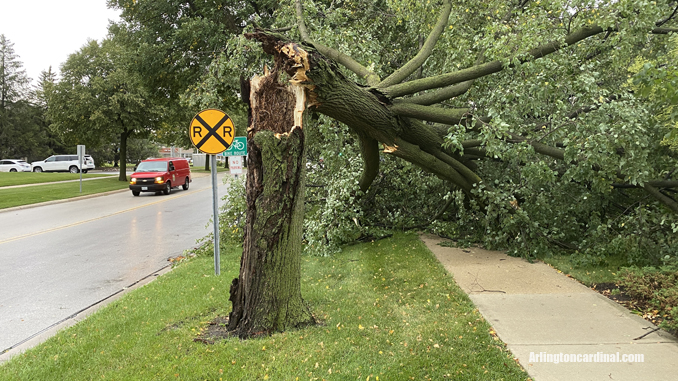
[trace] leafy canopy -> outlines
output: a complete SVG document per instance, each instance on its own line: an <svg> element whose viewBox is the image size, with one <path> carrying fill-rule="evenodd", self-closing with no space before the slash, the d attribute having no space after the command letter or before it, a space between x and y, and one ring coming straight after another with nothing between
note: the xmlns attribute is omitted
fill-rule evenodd
<svg viewBox="0 0 678 381"><path fill-rule="evenodd" d="M185 101L194 107L219 104L233 105L240 93L236 78L252 76L273 65L255 42L243 38L239 31L253 31L256 23L314 47L334 61L340 75L383 95L383 107L395 113L399 103L427 106L420 115L397 115L405 124L441 135L441 150L464 164L480 181L464 193L447 178L441 179L381 152L375 177L367 191L359 184L360 173L371 164L361 154L361 139L358 128L315 113L308 129L309 180L306 235L308 247L325 253L341 243L380 236L395 228L427 227L456 239L480 241L489 246L508 248L515 254L534 257L560 249L588 257L621 254L636 262L657 262L675 256L677 227L675 191L676 154L661 142L670 142L673 129L673 49L666 34L676 30L676 1L506 1L310 0L273 3L262 1L167 2L142 0L114 2L125 10L125 33L135 36L149 78L165 91L168 100L183 92ZM435 112L461 110L465 118L460 122L440 122L431 117ZM447 88L443 81L456 73L474 73L481 73ZM650 66L638 72L636 62L647 62ZM420 141L419 150L432 149ZM231 24L224 22L228 16L236 16Z"/></svg>

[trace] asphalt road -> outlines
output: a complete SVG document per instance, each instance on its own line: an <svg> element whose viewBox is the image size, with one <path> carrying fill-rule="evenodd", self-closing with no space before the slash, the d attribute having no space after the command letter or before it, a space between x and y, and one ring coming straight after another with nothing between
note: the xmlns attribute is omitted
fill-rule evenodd
<svg viewBox="0 0 678 381"><path fill-rule="evenodd" d="M211 232L212 196L210 176L193 178L189 190L174 189L169 196L144 193L139 197L133 197L129 191L110 195L14 211L0 212L0 353L81 310L117 292L168 264L168 258L179 256L186 250L197 246L195 241ZM227 189L219 174L219 200Z"/></svg>

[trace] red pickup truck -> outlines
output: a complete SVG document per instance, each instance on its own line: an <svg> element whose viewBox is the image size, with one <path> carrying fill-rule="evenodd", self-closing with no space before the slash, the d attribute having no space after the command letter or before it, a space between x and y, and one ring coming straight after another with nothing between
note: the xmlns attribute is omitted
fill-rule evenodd
<svg viewBox="0 0 678 381"><path fill-rule="evenodd" d="M139 163L131 177L129 188L134 196L139 196L141 192L162 192L166 195L170 194L172 188L180 186L185 190L189 190L189 184L192 180L188 160L183 158L162 158L158 159L151 159L145 160Z"/></svg>

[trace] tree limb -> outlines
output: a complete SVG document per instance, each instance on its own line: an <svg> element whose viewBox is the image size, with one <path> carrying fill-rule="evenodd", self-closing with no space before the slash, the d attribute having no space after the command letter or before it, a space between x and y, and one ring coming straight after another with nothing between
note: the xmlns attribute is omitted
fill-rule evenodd
<svg viewBox="0 0 678 381"><path fill-rule="evenodd" d="M300 0L295 0L295 6L296 12L297 24L300 34L302 38L305 42L310 43L311 41L310 36L306 27L303 15L303 8Z"/></svg>
<svg viewBox="0 0 678 381"><path fill-rule="evenodd" d="M652 180L645 183L657 188L678 188L678 181L666 180ZM636 188L640 187L639 185L626 183L615 183L611 185L616 188Z"/></svg>
<svg viewBox="0 0 678 381"><path fill-rule="evenodd" d="M412 59L381 82L376 86L381 88L390 86L401 82L423 65L427 58L431 55L438 40L442 34L448 22L452 7L452 3L448 0L443 1L443 8L436 23L420 51Z"/></svg>
<svg viewBox="0 0 678 381"><path fill-rule="evenodd" d="M453 109L448 109L437 107L406 103L399 103L391 106L390 110L397 115L415 118L417 119L453 125L459 123L466 115L469 112L469 108Z"/></svg>
<svg viewBox="0 0 678 381"><path fill-rule="evenodd" d="M660 192L657 188L653 186L646 182L643 186L644 189L662 203L675 213L678 213L678 204L676 201Z"/></svg>
<svg viewBox="0 0 678 381"><path fill-rule="evenodd" d="M552 147L542 143L531 141L523 137L519 136L515 134L510 134L507 142L512 143L517 143L526 142L534 148L535 152L548 156L561 160L564 160L564 150L558 148Z"/></svg>
<svg viewBox="0 0 678 381"><path fill-rule="evenodd" d="M363 172L359 181L360 190L365 193L368 189L378 174L380 165L379 160L379 145L378 141L364 134L358 133L363 161Z"/></svg>
<svg viewBox="0 0 678 381"><path fill-rule="evenodd" d="M435 156L449 165L457 171L471 184L476 184L480 182L481 178L462 163L450 156L439 150L435 155Z"/></svg>
<svg viewBox="0 0 678 381"><path fill-rule="evenodd" d="M449 99L456 97L465 93L469 90L474 82L474 80L471 80L446 87L433 92L427 93L409 98L399 99L394 100L394 103L409 103L423 105L429 105L436 104Z"/></svg>
<svg viewBox="0 0 678 381"><path fill-rule="evenodd" d="M659 21L655 24L658 27L660 27L675 17L678 11L678 4L670 16L663 20Z"/></svg>
<svg viewBox="0 0 678 381"><path fill-rule="evenodd" d="M678 28L654 28L652 31L653 34L663 34L678 33Z"/></svg>
<svg viewBox="0 0 678 381"><path fill-rule="evenodd" d="M489 75L503 70L505 66L498 60L490 62L454 72L395 85L380 90L390 98L411 94L430 89L443 87ZM598 26L587 28L582 28L566 36L563 43L556 41L550 42L533 49L528 52L529 57L521 60L521 62L526 62L531 60L540 58L590 37L604 32L605 30ZM514 65L508 65L509 68Z"/></svg>
<svg viewBox="0 0 678 381"><path fill-rule="evenodd" d="M458 71L437 76L425 78L391 86L387 88L378 89L387 96L393 98L416 93L426 90L444 87L471 80L499 72L503 69L503 64L497 60Z"/></svg>
<svg viewBox="0 0 678 381"><path fill-rule="evenodd" d="M304 21L303 14L302 0L295 0L297 23L302 39L307 43L312 45L314 47L322 54L332 59L357 75L366 81L369 86L374 86L379 82L379 78L376 74L365 67L346 54L342 53L335 49L326 46L312 40L309 34Z"/></svg>
<svg viewBox="0 0 678 381"><path fill-rule="evenodd" d="M394 146L385 145L384 152L392 154L416 165L425 170L434 174L442 179L447 180L453 183L463 190L468 195L473 187L462 175L448 164L439 159L433 155L422 150L418 147L412 144L402 140L398 140Z"/></svg>

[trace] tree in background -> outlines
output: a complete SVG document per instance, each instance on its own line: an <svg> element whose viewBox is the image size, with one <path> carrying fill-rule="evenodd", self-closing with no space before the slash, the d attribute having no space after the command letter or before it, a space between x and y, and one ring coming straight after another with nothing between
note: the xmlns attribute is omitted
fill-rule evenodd
<svg viewBox="0 0 678 381"><path fill-rule="evenodd" d="M34 91L29 87L30 79L26 75L18 56L14 52L13 45L4 35L0 35L0 158L25 158L29 161L43 159L51 154L60 150L62 146L50 131L44 119L44 108L40 96L40 87Z"/></svg>
<svg viewBox="0 0 678 381"><path fill-rule="evenodd" d="M255 18L267 27L273 18L279 2L275 0L246 1L216 0L201 2L182 0L108 0L109 6L121 10L121 21L108 29L131 55L130 64L139 75L144 87L149 90L149 101L165 109L155 134L155 139L162 144L189 147L191 143L185 131L191 119L202 109L211 108L223 109L243 127L246 117L244 105L238 101L236 94L240 72L230 76L220 76L206 84L207 69L212 61L218 58L232 38L240 35L249 21ZM200 99L196 98L191 99L190 95L203 88L209 88ZM242 55L235 49L234 54Z"/></svg>
<svg viewBox="0 0 678 381"><path fill-rule="evenodd" d="M34 104L39 110L37 123L41 126L41 136L43 140L40 159L44 159L50 155L57 154L66 154L74 152L74 148L66 146L57 132L50 128L50 123L47 118L48 102L47 95L49 90L53 87L56 82L56 75L51 66L46 70L41 72L37 85L34 89Z"/></svg>
<svg viewBox="0 0 678 381"><path fill-rule="evenodd" d="M157 127L161 113L159 108L149 101L150 96L141 83L140 74L133 71L127 51L113 40L105 40L100 44L96 41L91 41L78 52L69 56L61 71L63 78L48 91L48 116L53 128L68 142L95 147L101 147L112 142L119 144L119 158L127 158L127 140L134 136L145 137ZM125 164L120 164L119 181L127 181Z"/></svg>
<svg viewBox="0 0 678 381"><path fill-rule="evenodd" d="M127 160L132 163L138 163L141 161L149 158L158 157L160 148L160 145L149 139L132 138L128 143L127 152Z"/></svg>

